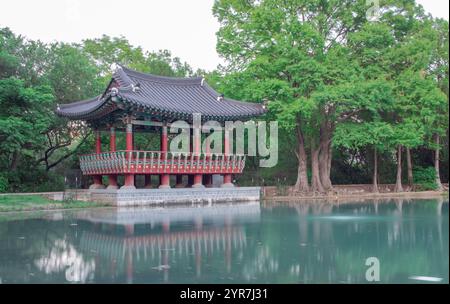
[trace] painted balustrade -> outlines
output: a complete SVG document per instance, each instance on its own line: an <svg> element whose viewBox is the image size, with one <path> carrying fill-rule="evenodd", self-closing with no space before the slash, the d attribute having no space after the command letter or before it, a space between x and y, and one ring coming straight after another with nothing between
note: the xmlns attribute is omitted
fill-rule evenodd
<svg viewBox="0 0 450 304"><path fill-rule="evenodd" d="M195 153L173 152L149 151L135 151L122 151L106 152L83 155L80 156L80 167L83 173L87 175L112 174L207 174L242 173L245 165L246 155L234 154L229 155L214 153L203 153L199 154Z"/></svg>

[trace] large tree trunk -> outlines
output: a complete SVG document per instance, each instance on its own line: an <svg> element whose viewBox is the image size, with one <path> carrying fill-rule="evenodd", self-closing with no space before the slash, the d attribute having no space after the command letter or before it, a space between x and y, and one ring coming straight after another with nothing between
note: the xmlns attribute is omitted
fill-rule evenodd
<svg viewBox="0 0 450 304"><path fill-rule="evenodd" d="M297 179L296 183L294 187L295 191L302 192L309 192L309 184L307 174L307 157L305 149L304 137L302 131L299 126L297 129L298 143L299 141L298 150L298 172Z"/></svg>
<svg viewBox="0 0 450 304"><path fill-rule="evenodd" d="M332 185L330 177L330 173L331 155L331 144L330 133L328 129L324 126L325 127L321 127L320 137L319 154L319 161L320 179L323 187L326 192L332 189Z"/></svg>
<svg viewBox="0 0 450 304"><path fill-rule="evenodd" d="M327 175L330 182L331 188L332 186L331 177L331 173L332 157L332 146L331 141L330 139L330 144L328 146L328 153L329 157L328 158L327 171Z"/></svg>
<svg viewBox="0 0 450 304"><path fill-rule="evenodd" d="M436 174L436 180L437 190L442 192L443 188L440 177L439 163L440 151L440 137L437 133L435 136L435 142L436 146L435 151L435 158L434 163Z"/></svg>
<svg viewBox="0 0 450 304"><path fill-rule="evenodd" d="M322 185L320 177L319 160L319 155L320 147L315 148L314 139L312 139L311 144L311 162L312 176L311 183L312 191L315 192L323 193L324 191L323 185Z"/></svg>
<svg viewBox="0 0 450 304"><path fill-rule="evenodd" d="M378 162L377 149L375 146L374 151L374 161L373 166L374 164L373 173L373 190L371 190L375 193L379 193L378 182Z"/></svg>
<svg viewBox="0 0 450 304"><path fill-rule="evenodd" d="M411 154L411 150L407 146L406 150L407 162L407 174L409 190L412 191L414 191L413 171L412 161Z"/></svg>
<svg viewBox="0 0 450 304"><path fill-rule="evenodd" d="M397 149L397 171L396 182L394 190L396 192L403 192L402 181L402 147L400 144Z"/></svg>
<svg viewBox="0 0 450 304"><path fill-rule="evenodd" d="M19 153L18 151L14 151L13 153L11 162L10 167L10 171L16 171L17 169L18 164L19 160Z"/></svg>

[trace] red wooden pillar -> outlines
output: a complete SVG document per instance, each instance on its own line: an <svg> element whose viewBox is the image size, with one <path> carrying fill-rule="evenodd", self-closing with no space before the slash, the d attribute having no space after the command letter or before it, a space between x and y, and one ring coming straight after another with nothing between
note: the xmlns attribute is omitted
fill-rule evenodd
<svg viewBox="0 0 450 304"><path fill-rule="evenodd" d="M93 184L88 188L93 189L103 189L105 188L103 184L102 183L102 175L94 175L93 178ZM99 130L95 130L95 152L96 154L100 154L101 152L101 141L100 132Z"/></svg>
<svg viewBox="0 0 450 304"><path fill-rule="evenodd" d="M168 145L168 133L167 126L163 125L161 129L161 153L161 157L163 161L163 168L164 172L167 170L165 160L167 159ZM164 173L160 175L160 184L159 188L161 189L165 189L170 188L170 175L165 173Z"/></svg>
<svg viewBox="0 0 450 304"><path fill-rule="evenodd" d="M127 123L126 128L126 152L127 150L126 157L128 159L130 159L130 156L133 150L133 127L131 123ZM123 189L136 189L134 183L134 174L130 173L131 174L125 174L125 184L120 188Z"/></svg>
<svg viewBox="0 0 450 304"><path fill-rule="evenodd" d="M151 180L151 175L148 174L146 175L145 176L144 188L149 189L153 188L152 187Z"/></svg>
<svg viewBox="0 0 450 304"><path fill-rule="evenodd" d="M195 128L195 123L194 125L192 142L193 140L193 150L196 156L194 158L197 165L196 164L197 169L199 166L201 151L201 133L199 128ZM203 175L198 173L194 175L193 179L193 183L192 187L195 188L204 188L204 185L202 184L203 180ZM201 169L204 170L204 168Z"/></svg>
<svg viewBox="0 0 450 304"><path fill-rule="evenodd" d="M189 144L189 160L192 162L193 148L193 143L192 139L193 137L193 130L190 126L189 133L189 139L190 137ZM187 187L192 187L192 186L194 183L194 175L190 174L188 174L188 180ZM192 168L192 163L191 165Z"/></svg>
<svg viewBox="0 0 450 304"><path fill-rule="evenodd" d="M117 174L110 174L108 177L108 185L107 189L116 189L118 188L117 179ZM110 150L111 152L115 152L116 150L116 140L115 129L116 128L112 127L110 129ZM110 159L113 159L115 157L112 153L112 158Z"/></svg>
<svg viewBox="0 0 450 304"><path fill-rule="evenodd" d="M177 174L176 177L176 183L175 188L182 188L184 187L183 182L183 175L181 174Z"/></svg>
<svg viewBox="0 0 450 304"><path fill-rule="evenodd" d="M204 188L204 185L202 184L203 180L203 175L201 174L195 174L194 177L194 179L192 187L195 188Z"/></svg>
<svg viewBox="0 0 450 304"><path fill-rule="evenodd" d="M147 173L144 177L144 188L147 189L151 189L152 187L152 175L148 174ZM150 167L151 169L152 165L151 163ZM145 168L144 169L145 171Z"/></svg>
<svg viewBox="0 0 450 304"><path fill-rule="evenodd" d="M211 174L208 174L204 175L204 182L205 186L209 188L213 187L213 178L212 180L213 175Z"/></svg>
<svg viewBox="0 0 450 304"><path fill-rule="evenodd" d="M225 127L224 138L224 155L226 163L228 163L230 155L231 155L230 150L231 148L229 139L230 133ZM223 174L223 185L222 183L221 187L234 187L234 185L232 183L232 174L226 173L227 174Z"/></svg>
<svg viewBox="0 0 450 304"><path fill-rule="evenodd" d="M207 166L208 170L210 170L212 164L210 163L212 159L211 154L210 142L209 138L207 138L205 139L206 143L205 156L207 162ZM212 174L205 174L204 177L204 185L209 188L210 188L214 185L213 184Z"/></svg>

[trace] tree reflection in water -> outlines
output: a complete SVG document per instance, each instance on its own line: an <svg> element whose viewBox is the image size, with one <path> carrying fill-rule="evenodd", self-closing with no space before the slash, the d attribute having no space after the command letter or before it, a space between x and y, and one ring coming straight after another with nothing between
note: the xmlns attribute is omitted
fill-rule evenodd
<svg viewBox="0 0 450 304"><path fill-rule="evenodd" d="M95 266L95 261L92 259L85 260L82 254L77 251L74 246L69 243L66 239L58 239L54 241L54 245L50 250L49 254L38 259L34 262L38 269L47 274L56 273L64 271L66 280L69 282L79 282L84 283L88 280L92 280L94 278Z"/></svg>
<svg viewBox="0 0 450 304"><path fill-rule="evenodd" d="M0 276L4 283L13 282L152 283L365 283L366 259L373 256L380 260L382 283L411 282L410 276L440 277L448 283L448 199L428 200L380 200L352 202L326 201L240 204L187 207L97 209L51 213L31 219L0 222Z"/></svg>

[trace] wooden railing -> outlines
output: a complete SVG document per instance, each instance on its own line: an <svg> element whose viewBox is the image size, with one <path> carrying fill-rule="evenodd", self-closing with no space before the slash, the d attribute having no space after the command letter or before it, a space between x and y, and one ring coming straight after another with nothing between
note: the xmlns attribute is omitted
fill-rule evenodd
<svg viewBox="0 0 450 304"><path fill-rule="evenodd" d="M116 174L201 174L242 173L245 165L245 155L235 154L228 155L215 153L207 154L202 154L178 152L146 151L135 151L122 151L95 153L80 156L80 167L84 175Z"/></svg>

